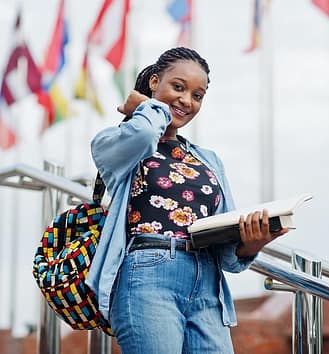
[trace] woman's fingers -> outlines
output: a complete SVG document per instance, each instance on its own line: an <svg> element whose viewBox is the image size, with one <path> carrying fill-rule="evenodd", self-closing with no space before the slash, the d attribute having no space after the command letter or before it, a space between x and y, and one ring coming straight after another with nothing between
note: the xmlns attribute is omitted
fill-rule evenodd
<svg viewBox="0 0 329 354"><path fill-rule="evenodd" d="M246 233L245 226L244 217L242 214L239 219L239 226L241 241L244 243L247 241L246 236L247 238Z"/></svg>
<svg viewBox="0 0 329 354"><path fill-rule="evenodd" d="M125 114L124 105L121 105L117 107L117 111L123 114Z"/></svg>

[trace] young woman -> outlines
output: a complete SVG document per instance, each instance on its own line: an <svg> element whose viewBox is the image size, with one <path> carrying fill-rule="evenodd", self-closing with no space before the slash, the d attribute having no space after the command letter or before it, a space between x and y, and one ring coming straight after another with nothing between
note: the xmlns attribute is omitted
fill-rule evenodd
<svg viewBox="0 0 329 354"><path fill-rule="evenodd" d="M234 206L222 163L215 153L193 144L178 134L178 129L189 123L198 114L209 83L209 69L205 60L194 50L181 47L165 51L155 63L144 69L137 78L135 90L131 92L124 104L117 109L127 116L119 127L109 127L97 134L92 143L92 156L112 198L112 202L102 236L87 281L97 295L101 310L109 320L123 354L180 354L233 353L229 327L236 324L236 319L232 299L223 271L240 272L248 267L259 250L266 244L288 230L284 230L270 235L266 210L262 211L262 224L259 210L240 220L241 243L192 250L187 227L199 218L232 210Z"/></svg>

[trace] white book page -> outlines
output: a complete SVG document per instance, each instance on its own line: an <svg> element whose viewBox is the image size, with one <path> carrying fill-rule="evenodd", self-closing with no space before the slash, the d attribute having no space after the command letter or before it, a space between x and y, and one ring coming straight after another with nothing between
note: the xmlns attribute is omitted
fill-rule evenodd
<svg viewBox="0 0 329 354"><path fill-rule="evenodd" d="M265 208L269 212L269 217L273 217L281 215L293 215L296 209L305 202L313 198L311 194L304 194L292 198L273 201L259 204L233 211L221 214L203 218L199 219L194 223L188 227L188 231L191 233L207 229L218 227L234 225L239 222L240 215L247 217L248 214L252 212L258 211L262 212Z"/></svg>

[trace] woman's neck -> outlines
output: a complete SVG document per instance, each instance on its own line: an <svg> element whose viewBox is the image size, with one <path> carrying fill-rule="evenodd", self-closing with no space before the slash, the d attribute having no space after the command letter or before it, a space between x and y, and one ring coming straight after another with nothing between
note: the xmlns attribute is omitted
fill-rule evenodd
<svg viewBox="0 0 329 354"><path fill-rule="evenodd" d="M166 140L178 140L177 135L177 130L171 131L172 130L167 130L163 136L161 137L164 138Z"/></svg>

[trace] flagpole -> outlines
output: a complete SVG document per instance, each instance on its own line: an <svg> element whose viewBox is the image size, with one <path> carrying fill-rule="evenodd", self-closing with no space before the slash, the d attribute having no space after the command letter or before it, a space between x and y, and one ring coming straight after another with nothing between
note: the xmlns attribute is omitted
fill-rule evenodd
<svg viewBox="0 0 329 354"><path fill-rule="evenodd" d="M274 200L274 136L274 117L273 94L273 64L272 60L273 56L272 39L272 23L271 0L262 0L262 9L261 24L260 28L261 32L260 57L260 112L259 116L260 120L260 169L261 191L261 200L262 202Z"/></svg>
<svg viewBox="0 0 329 354"><path fill-rule="evenodd" d="M129 92L133 89L134 85L132 81L133 73L133 69L135 65L135 48L133 38L132 24L133 22L132 10L131 12L130 10L127 16L126 31L126 41L123 64L122 66L124 79L124 96L127 96L128 92ZM130 0L130 8L132 8L132 4L133 0Z"/></svg>
<svg viewBox="0 0 329 354"><path fill-rule="evenodd" d="M189 43L186 45L192 49L198 49L197 32L196 34L195 28L195 24L197 20L196 14L197 2L199 0L190 0L191 12L191 19L189 25L189 35L188 37ZM198 122L203 119L199 116L203 114L200 111L198 114L198 118L192 121L191 128L191 141L194 143L199 143L200 138L199 133L199 127Z"/></svg>

